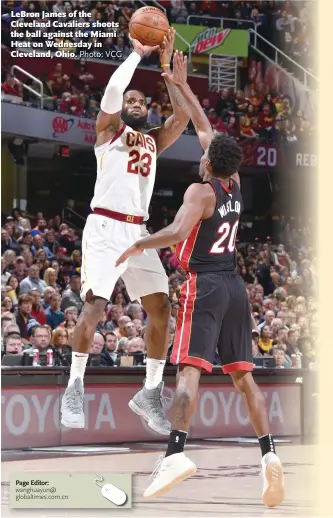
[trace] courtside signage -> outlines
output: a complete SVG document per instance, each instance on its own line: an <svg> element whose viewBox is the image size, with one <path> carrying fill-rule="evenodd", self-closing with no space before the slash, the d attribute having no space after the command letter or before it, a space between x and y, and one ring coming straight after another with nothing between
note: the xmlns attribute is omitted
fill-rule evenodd
<svg viewBox="0 0 333 518"><path fill-rule="evenodd" d="M244 30L211 28L204 28L201 26L193 26L181 24L173 24L173 26L181 37L176 37L176 46L179 51L187 52L189 45L192 53L197 55L208 54L216 54L241 57L248 57L248 31Z"/></svg>

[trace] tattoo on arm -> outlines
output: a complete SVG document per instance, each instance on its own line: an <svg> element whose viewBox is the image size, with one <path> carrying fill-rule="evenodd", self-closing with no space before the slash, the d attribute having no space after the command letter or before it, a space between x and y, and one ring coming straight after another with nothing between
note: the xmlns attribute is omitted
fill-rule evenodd
<svg viewBox="0 0 333 518"><path fill-rule="evenodd" d="M172 104L174 109L176 107L175 103L179 108L184 109L186 105L185 101L183 97L179 91L178 88L173 85L166 83L170 98Z"/></svg>

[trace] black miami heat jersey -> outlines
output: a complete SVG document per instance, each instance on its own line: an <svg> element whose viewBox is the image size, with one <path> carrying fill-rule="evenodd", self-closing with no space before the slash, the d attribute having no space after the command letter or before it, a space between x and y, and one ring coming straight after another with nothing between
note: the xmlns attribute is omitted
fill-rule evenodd
<svg viewBox="0 0 333 518"><path fill-rule="evenodd" d="M210 183L215 192L216 198L216 206L213 214L211 218L199 221L192 231L189 237L184 241L177 244L176 249L176 254L182 267L186 270L199 273L204 272L220 272L222 271L231 272L235 271L236 265L236 253L235 246L239 219L243 209L243 203L240 189L237 183L230 179L229 187L216 178L212 178L209 182L202 183Z"/></svg>

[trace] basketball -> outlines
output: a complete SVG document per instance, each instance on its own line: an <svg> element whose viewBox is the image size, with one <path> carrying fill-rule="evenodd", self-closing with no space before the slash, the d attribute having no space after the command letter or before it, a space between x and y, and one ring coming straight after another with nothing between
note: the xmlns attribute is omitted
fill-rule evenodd
<svg viewBox="0 0 333 518"><path fill-rule="evenodd" d="M129 28L130 36L134 39L138 40L141 44L151 46L160 45L167 34L169 27L168 19L160 9L153 7L142 7L134 13L130 20Z"/></svg>

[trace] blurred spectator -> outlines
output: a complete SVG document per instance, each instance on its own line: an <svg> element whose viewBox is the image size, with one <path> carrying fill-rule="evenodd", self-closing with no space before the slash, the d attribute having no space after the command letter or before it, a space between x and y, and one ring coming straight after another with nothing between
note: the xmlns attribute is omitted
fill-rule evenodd
<svg viewBox="0 0 333 518"><path fill-rule="evenodd" d="M142 308L140 304L132 303L134 304L130 304L127 310L127 314L130 319L138 319L141 321L143 320L143 316L144 317Z"/></svg>
<svg viewBox="0 0 333 518"><path fill-rule="evenodd" d="M68 330L64 327L58 327L53 331L52 336L52 344L56 349L57 353L62 356L66 354L70 354L72 351L71 347L69 347L68 343L69 333L68 335Z"/></svg>
<svg viewBox="0 0 333 518"><path fill-rule="evenodd" d="M3 93L13 96L17 97L22 98L22 84L14 79L14 77L10 74L6 74L6 78L4 83L2 83L1 89Z"/></svg>
<svg viewBox="0 0 333 518"><path fill-rule="evenodd" d="M41 306L44 310L48 308L49 306L50 299L52 295L53 294L57 292L51 287L46 287L45 291L44 292L43 299L41 302Z"/></svg>
<svg viewBox="0 0 333 518"><path fill-rule="evenodd" d="M78 87L79 89L83 88L83 86L90 83L94 80L94 76L90 73L89 74L88 66L85 59L81 58L78 62L77 60L74 70L73 75L76 79L78 82Z"/></svg>
<svg viewBox="0 0 333 518"><path fill-rule="evenodd" d="M33 288L37 288L40 292L42 295L47 287L45 282L39 278L39 269L37 265L34 264L29 267L28 272L28 276L20 282L20 293L21 295L26 293Z"/></svg>
<svg viewBox="0 0 333 518"><path fill-rule="evenodd" d="M16 322L19 328L21 337L24 339L28 340L28 331L27 327L29 323L33 320L31 316L33 298L27 294L20 294L18 302L18 309L15 314L16 318Z"/></svg>
<svg viewBox="0 0 333 518"><path fill-rule="evenodd" d="M18 302L19 288L18 290L19 284L18 279L13 275L8 279L6 287L7 291L7 296L11 299L13 308L16 309Z"/></svg>
<svg viewBox="0 0 333 518"><path fill-rule="evenodd" d="M42 325L46 325L46 317L44 309L41 306L41 295L40 291L36 288L32 288L34 289L29 290L28 294L32 297L32 306L31 317L35 319L38 323Z"/></svg>
<svg viewBox="0 0 333 518"><path fill-rule="evenodd" d="M162 118L160 113L160 109L156 102L153 102L150 106L148 113L147 123L152 126L160 126L162 123Z"/></svg>
<svg viewBox="0 0 333 518"><path fill-rule="evenodd" d="M261 329L260 336L258 344L260 352L265 355L265 354L269 354L272 348L272 340L271 338L270 327L267 325Z"/></svg>
<svg viewBox="0 0 333 518"><path fill-rule="evenodd" d="M1 231L1 254L3 255L9 250L11 250L18 254L19 251L19 247L15 239L9 236L8 232L9 231L3 228Z"/></svg>
<svg viewBox="0 0 333 518"><path fill-rule="evenodd" d="M72 275L70 282L70 286L63 292L61 306L62 312L67 308L72 306L76 307L79 312L81 311L83 304L80 296L81 284L81 278L77 275Z"/></svg>
<svg viewBox="0 0 333 518"><path fill-rule="evenodd" d="M185 4L186 3L182 0L171 0L172 9L171 10L171 21L175 23L186 24L188 13Z"/></svg>
<svg viewBox="0 0 333 518"><path fill-rule="evenodd" d="M273 347L272 352L272 354L274 358L276 367L279 368L290 368L290 365L286 358L284 350L278 347Z"/></svg>
<svg viewBox="0 0 333 518"><path fill-rule="evenodd" d="M59 291L60 286L57 282L57 274L56 270L50 267L46 269L44 273L44 282L45 282L47 286L53 287L56 290L54 291Z"/></svg>
<svg viewBox="0 0 333 518"><path fill-rule="evenodd" d="M122 59L126 59L130 54L131 52L130 48L126 45L124 37L120 35L118 35L117 38L117 42L115 46L114 47L117 52L121 53L122 57Z"/></svg>
<svg viewBox="0 0 333 518"><path fill-rule="evenodd" d="M25 349L23 354L28 354L30 355L33 349L37 349L40 354L46 354L47 349L50 345L51 339L51 333L49 328L50 327L46 326L37 325L32 328L31 333L30 341L31 345L31 348Z"/></svg>
<svg viewBox="0 0 333 518"><path fill-rule="evenodd" d="M133 338L137 336L137 333L136 328L133 322L132 321L125 323L124 329L125 337L128 338Z"/></svg>
<svg viewBox="0 0 333 518"><path fill-rule="evenodd" d="M8 333L4 341L4 353L7 355L20 355L22 354L23 346L20 334L13 332L9 334Z"/></svg>
<svg viewBox="0 0 333 518"><path fill-rule="evenodd" d="M222 117L223 120L227 115L231 115L232 114L236 111L236 107L235 102L231 95L230 94L228 89L224 88L221 92L221 97L217 103L216 107L215 109L218 117Z"/></svg>
<svg viewBox="0 0 333 518"><path fill-rule="evenodd" d="M110 357L113 363L116 361L117 355L116 351L118 344L118 340L116 334L112 331L107 331L105 334L105 355L106 357Z"/></svg>
<svg viewBox="0 0 333 518"><path fill-rule="evenodd" d="M130 317L125 315L125 316L120 317L118 320L118 329L117 327L114 331L118 339L125 337L125 325L131 321L131 319Z"/></svg>
<svg viewBox="0 0 333 518"><path fill-rule="evenodd" d="M61 324L64 320L64 313L60 309L61 301L61 297L58 293L53 293L50 297L50 304L48 308L47 308L45 312L47 323L50 327L53 330Z"/></svg>

